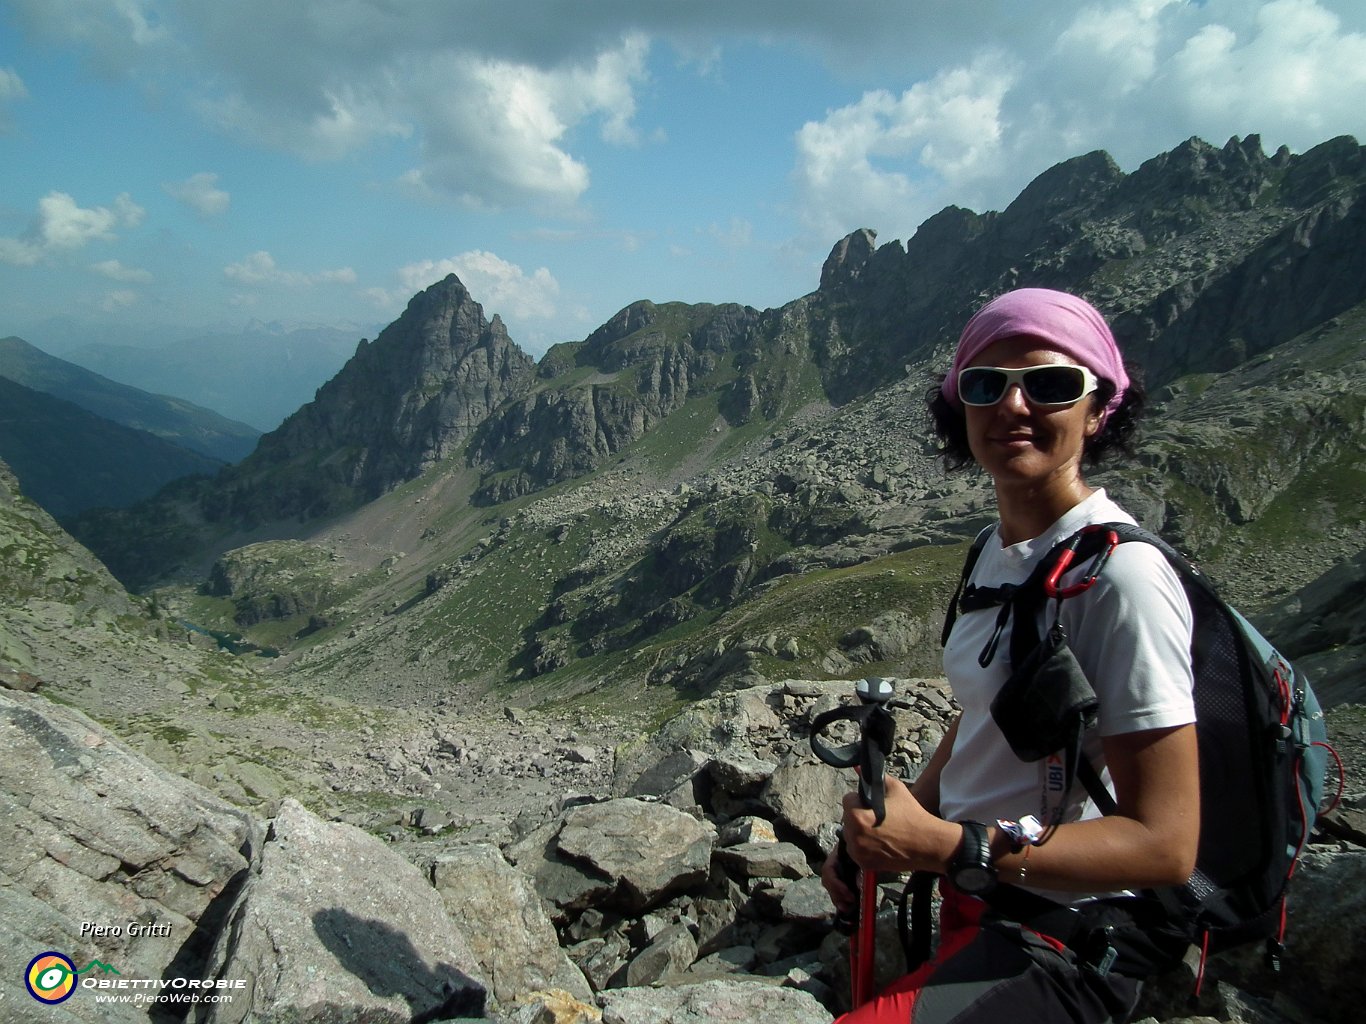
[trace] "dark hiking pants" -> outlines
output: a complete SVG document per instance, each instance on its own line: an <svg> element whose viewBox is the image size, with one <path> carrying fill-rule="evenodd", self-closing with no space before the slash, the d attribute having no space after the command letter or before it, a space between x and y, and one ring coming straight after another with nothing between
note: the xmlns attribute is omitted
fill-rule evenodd
<svg viewBox="0 0 1366 1024"><path fill-rule="evenodd" d="M836 1024L962 1024L1004 1024L1011 1021L1087 1024L1119 1024L1127 1019L1136 1002L1142 982L1113 972L1103 976L1081 962L1059 941L991 914L983 902L947 890L940 915L940 942L934 957L914 972L897 980L864 1006L839 1018Z"/></svg>

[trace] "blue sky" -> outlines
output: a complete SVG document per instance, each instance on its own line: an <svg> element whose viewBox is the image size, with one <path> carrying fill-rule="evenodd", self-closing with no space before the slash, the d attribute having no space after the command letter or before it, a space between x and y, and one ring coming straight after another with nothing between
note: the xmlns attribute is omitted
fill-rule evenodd
<svg viewBox="0 0 1366 1024"><path fill-rule="evenodd" d="M1357 0L1143 0L1055 1L703 0L0 0L0 331L44 344L56 318L94 340L139 336L151 343L256 321L341 325L365 334L396 317L412 294L453 270L529 352L584 336L636 298L779 305L816 288L822 259L845 232L871 226L883 241L905 238L945 204L1000 210L1035 175L1068 156L1106 148L1126 170L1196 134L1215 144L1257 132L1268 152L1283 144L1299 152L1340 133L1366 140L1366 5Z"/></svg>

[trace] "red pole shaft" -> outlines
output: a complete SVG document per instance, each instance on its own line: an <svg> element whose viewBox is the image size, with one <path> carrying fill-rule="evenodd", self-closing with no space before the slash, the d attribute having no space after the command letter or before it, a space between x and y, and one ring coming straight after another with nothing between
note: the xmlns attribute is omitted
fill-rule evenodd
<svg viewBox="0 0 1366 1024"><path fill-rule="evenodd" d="M876 872L862 871L860 875L860 909L856 931L851 940L851 998L853 1008L857 1008L873 998L875 979L877 887Z"/></svg>

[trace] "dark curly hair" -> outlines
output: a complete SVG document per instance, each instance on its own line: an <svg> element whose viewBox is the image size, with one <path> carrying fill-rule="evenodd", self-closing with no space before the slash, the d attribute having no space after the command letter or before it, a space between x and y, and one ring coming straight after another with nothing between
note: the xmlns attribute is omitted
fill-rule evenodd
<svg viewBox="0 0 1366 1024"><path fill-rule="evenodd" d="M1146 391L1138 368L1126 362L1125 369L1131 380L1118 407L1108 416L1102 429L1094 436L1087 439L1083 451L1083 464L1094 467L1116 452L1132 455L1140 417L1146 404ZM953 406L942 396L942 379L926 392L926 406L931 427L939 442L939 453L947 470L953 471L976 464L968 443L965 412L960 408ZM1097 408L1103 408L1115 394L1114 382L1101 379L1091 398Z"/></svg>

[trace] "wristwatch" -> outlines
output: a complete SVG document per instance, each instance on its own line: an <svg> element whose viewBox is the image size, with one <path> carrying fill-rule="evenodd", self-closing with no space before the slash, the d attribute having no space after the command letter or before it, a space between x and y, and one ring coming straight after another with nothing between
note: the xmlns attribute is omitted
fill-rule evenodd
<svg viewBox="0 0 1366 1024"><path fill-rule="evenodd" d="M990 892L997 884L996 872L991 860L991 853L986 826L981 822L966 820L959 822L963 830L963 839L949 866L948 878L957 889L970 895L983 895Z"/></svg>

